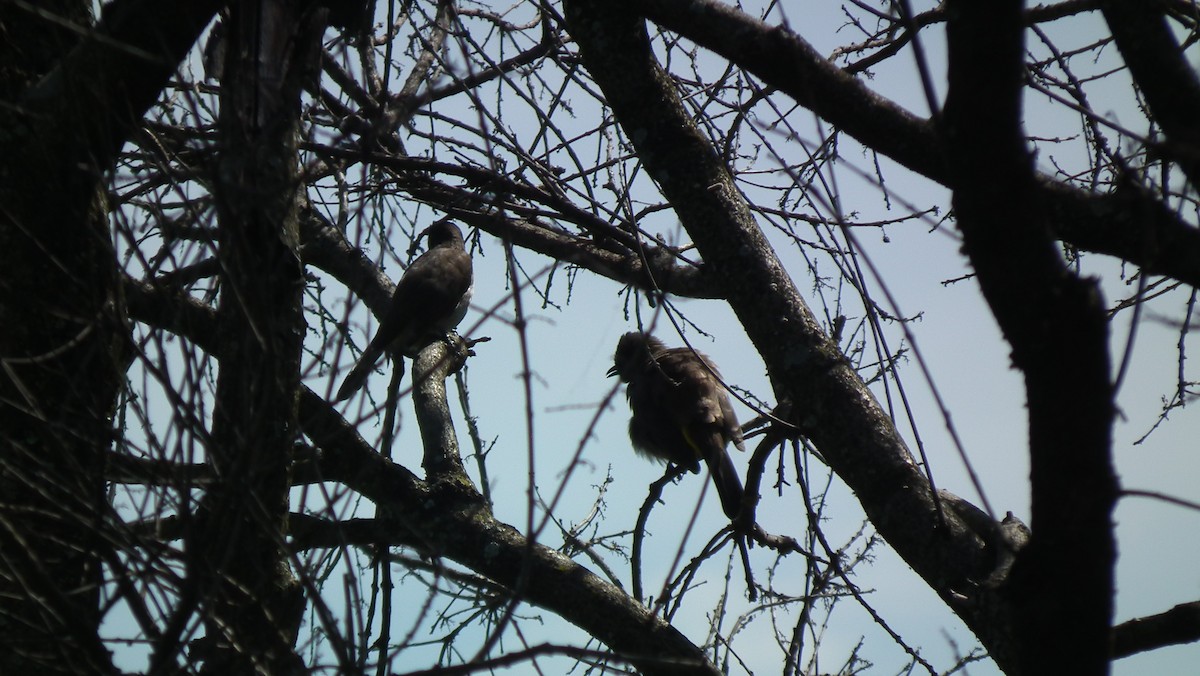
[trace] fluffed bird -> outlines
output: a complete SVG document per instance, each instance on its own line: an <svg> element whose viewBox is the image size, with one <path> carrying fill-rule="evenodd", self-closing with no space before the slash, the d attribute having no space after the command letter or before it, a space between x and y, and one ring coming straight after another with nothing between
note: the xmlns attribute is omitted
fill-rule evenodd
<svg viewBox="0 0 1200 676"><path fill-rule="evenodd" d="M697 473L701 459L707 464L725 513L732 520L740 513L744 489L726 447L730 441L740 450L744 450L742 432L714 365L706 356L687 348L668 348L657 338L642 332L631 332L621 336L614 357L614 365L608 372L609 377L616 375L627 384L626 392L631 412L629 435L635 450L645 457L671 463Z"/></svg>
<svg viewBox="0 0 1200 676"><path fill-rule="evenodd" d="M462 233L452 221L443 220L433 224L417 237L427 237L429 248L407 268L395 288L389 309L383 317L375 334L337 392L335 401L344 401L361 387L383 354L388 353L398 360L403 356L413 357L429 344L446 336L465 316L473 290L472 259L465 249Z"/></svg>

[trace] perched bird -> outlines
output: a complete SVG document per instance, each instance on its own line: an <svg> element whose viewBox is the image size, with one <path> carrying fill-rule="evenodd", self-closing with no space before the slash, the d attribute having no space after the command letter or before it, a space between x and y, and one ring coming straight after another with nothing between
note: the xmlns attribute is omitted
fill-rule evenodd
<svg viewBox="0 0 1200 676"><path fill-rule="evenodd" d="M385 351L397 359L402 355L413 357L422 349L456 327L465 315L473 289L472 261L465 249L462 233L452 221L443 220L433 224L418 236L428 238L428 249L407 268L395 288L390 307L382 319L377 331L337 392L335 401L343 401L360 388Z"/></svg>
<svg viewBox="0 0 1200 676"><path fill-rule="evenodd" d="M733 520L741 510L743 488L732 460L725 449L730 440L740 450L744 450L742 431L715 368L707 357L688 348L668 348L657 338L643 332L630 332L621 337L614 356L614 365L608 372L609 378L617 374L627 385L627 396L632 415L629 424L629 434L635 450L645 456L698 472L700 459L707 464L724 511Z"/></svg>

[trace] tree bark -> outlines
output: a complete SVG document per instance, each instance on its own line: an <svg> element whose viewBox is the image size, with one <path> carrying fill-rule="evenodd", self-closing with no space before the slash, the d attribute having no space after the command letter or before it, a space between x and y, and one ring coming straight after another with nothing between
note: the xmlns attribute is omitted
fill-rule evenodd
<svg viewBox="0 0 1200 676"><path fill-rule="evenodd" d="M1150 114L1166 134L1169 141L1158 147L1160 151L1168 154L1183 170L1194 189L1200 185L1200 79L1184 54L1166 18L1164 6L1142 0L1104 0L1099 3L1108 26L1137 86L1146 98Z"/></svg>
<svg viewBox="0 0 1200 676"><path fill-rule="evenodd" d="M6 104L0 111L0 205L0 266L5 272L0 287L0 494L0 628L7 647L0 654L0 673L107 673L113 671L110 654L99 640L101 560L113 547L97 535L109 514L103 483L103 461L114 440L112 415L129 357L129 329L124 320L119 280L100 183L118 150L219 3L191 2L182 10L143 0L113 3L93 31L91 25L91 2L57 0L24 7L4 3L0 23L4 36L0 57L0 84Z"/></svg>
<svg viewBox="0 0 1200 676"><path fill-rule="evenodd" d="M220 145L215 191L219 219L220 301L218 312L220 371L217 384L209 459L217 479L202 499L195 531L187 546L207 635L200 645L206 674L302 673L304 666L294 649L304 607L303 592L291 569L281 535L286 529L291 452L299 437L296 408L304 330L302 295L305 280L298 255L299 209L304 193L298 165L299 97L304 79L311 76L319 50L322 16L300 15L299 3L281 0L238 3L228 18L219 125Z"/></svg>
<svg viewBox="0 0 1200 676"><path fill-rule="evenodd" d="M1021 124L1025 56L1020 0L984 5L967 0L948 2L949 89L942 122L953 176L953 203L964 246L990 308L1012 350L1013 362L1024 373L1029 414L1032 532L1030 543L1018 556L1005 590L1013 602L1016 663L1007 673L1105 674L1108 670L1115 557L1112 515L1118 490L1111 455L1111 429L1115 412L1108 349L1108 324L1096 282L1073 275L1056 249Z"/></svg>

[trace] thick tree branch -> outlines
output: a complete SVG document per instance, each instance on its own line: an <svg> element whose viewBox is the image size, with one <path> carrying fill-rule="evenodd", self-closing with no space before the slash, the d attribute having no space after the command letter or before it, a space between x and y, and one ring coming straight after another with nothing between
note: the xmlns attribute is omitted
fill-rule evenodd
<svg viewBox="0 0 1200 676"><path fill-rule="evenodd" d="M1183 169L1194 188L1200 186L1200 81L1186 59L1165 17L1165 6L1143 0L1100 0L1100 5L1110 30L1137 86L1143 93L1154 120L1158 122L1170 141L1162 147Z"/></svg>
<svg viewBox="0 0 1200 676"><path fill-rule="evenodd" d="M71 142L59 146L70 156L51 158L57 167L88 168L81 177L84 184L93 184L114 163L117 154L147 110L161 94L171 74L216 13L226 3L221 0L196 0L180 3L166 3L155 0L118 0L106 6L99 25L47 76L27 92L19 104L36 130L35 136L69 134Z"/></svg>
<svg viewBox="0 0 1200 676"><path fill-rule="evenodd" d="M12 527L0 529L1 550L33 559L39 571L60 586L55 595L21 581L24 574L0 562L0 630L11 647L0 659L0 671L7 673L111 673L111 657L95 637L104 609L100 596L104 583L101 561L114 545L100 535L106 499L102 464L113 443L112 415L124 382L129 337L117 291L119 272L99 184L116 163L117 154L220 2L161 3L156 0L124 0L109 4L98 28L70 22L90 15L88 2L5 3L4 14L45 11L84 35L68 54L56 50L69 42L56 30L31 29L22 21L5 22L5 56L22 55L20 61L3 60L4 105L0 111L0 155L5 159L0 191L0 267L7 271L0 287L0 352L6 364L0 380L0 438L4 439L0 476L0 519ZM82 644L64 624L91 625L91 640Z"/></svg>
<svg viewBox="0 0 1200 676"><path fill-rule="evenodd" d="M119 483L151 485L181 485L193 487L203 486L213 481L215 477L210 465L199 463L183 463L168 460L113 454L107 458L105 465L105 480Z"/></svg>
<svg viewBox="0 0 1200 676"><path fill-rule="evenodd" d="M1081 280L1068 270L1052 241L1021 125L1024 44L1020 0L984 5L968 0L951 0L948 8L949 91L943 117L949 161L953 169L953 202L968 255L984 295L1025 377L1029 416L1032 499L1032 540L1017 556L1009 588L1015 604L1013 655L996 656L1008 673L1107 673L1115 553L1111 516L1116 496L1116 482L1111 462L1111 426L1114 412L1107 343L1107 322L1094 281Z"/></svg>
<svg viewBox="0 0 1200 676"><path fill-rule="evenodd" d="M1126 657L1134 654L1167 646L1200 641L1200 600L1178 605L1165 612L1156 615L1133 619L1116 626L1113 631L1113 644L1112 653L1114 658Z"/></svg>
<svg viewBox="0 0 1200 676"><path fill-rule="evenodd" d="M382 317L389 308L394 285L378 266L365 255L361 249L352 245L341 231L325 218L306 200L300 215L301 256L304 262L328 273L351 289L377 317Z"/></svg>
<svg viewBox="0 0 1200 676"><path fill-rule="evenodd" d="M299 132L301 84L315 72L324 15L303 15L290 0L257 0L236 5L229 16L218 125L222 140L213 192L220 222L217 231L221 290L217 314L220 364L206 455L216 477L201 496L194 526L185 535L186 571L204 603L205 641L191 648L202 652L206 670L215 673L297 673L305 665L295 646L305 608L304 589L294 574L279 535L287 526L291 450L298 437L296 410L304 336L303 269L298 256L301 182L296 144ZM152 661L161 670L174 663L182 623L188 620L189 603L181 603Z"/></svg>

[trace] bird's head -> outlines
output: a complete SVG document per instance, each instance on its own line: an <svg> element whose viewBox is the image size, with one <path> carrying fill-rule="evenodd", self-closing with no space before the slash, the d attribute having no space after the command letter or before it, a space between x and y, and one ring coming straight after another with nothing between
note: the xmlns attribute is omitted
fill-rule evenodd
<svg viewBox="0 0 1200 676"><path fill-rule="evenodd" d="M442 219L432 224L418 236L418 240L423 237L428 239L427 247L431 249L444 244L451 243L457 243L461 246L463 242L463 236L457 225L452 221L448 219Z"/></svg>
<svg viewBox="0 0 1200 676"><path fill-rule="evenodd" d="M619 341L614 356L614 364L607 372L608 377L619 376L622 382L627 382L651 360L653 356L665 348L661 341L644 332L630 332L623 335Z"/></svg>

